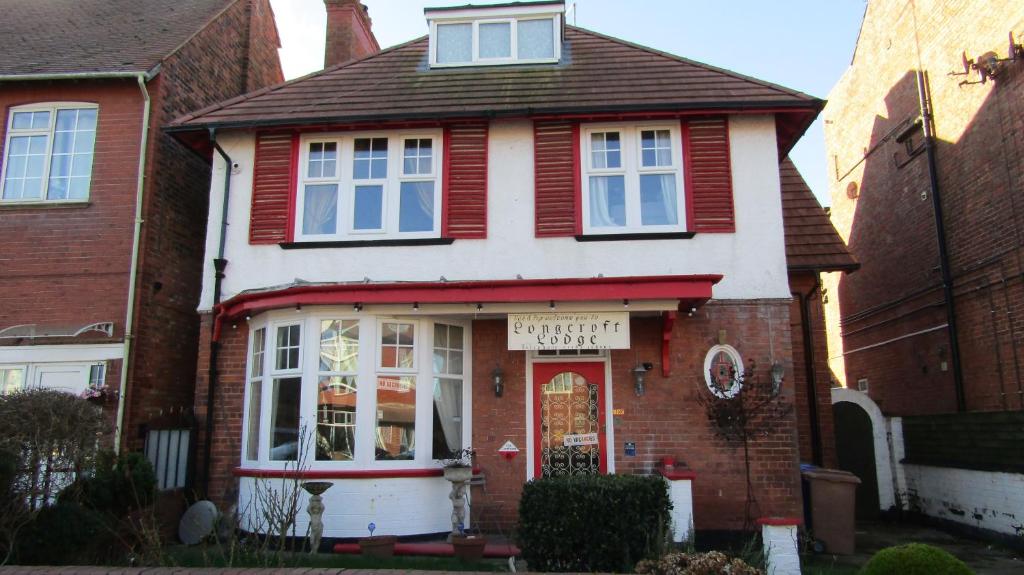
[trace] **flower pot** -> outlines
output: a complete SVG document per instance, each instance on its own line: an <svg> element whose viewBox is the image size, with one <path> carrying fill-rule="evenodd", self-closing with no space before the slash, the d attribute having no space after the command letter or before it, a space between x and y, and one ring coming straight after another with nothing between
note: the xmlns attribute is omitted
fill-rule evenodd
<svg viewBox="0 0 1024 575"><path fill-rule="evenodd" d="M472 479L472 467L446 467L444 470L444 478L449 481L455 483L468 481Z"/></svg>
<svg viewBox="0 0 1024 575"><path fill-rule="evenodd" d="M466 562L476 562L482 560L487 541L485 536L479 535L457 535L452 537L452 544L454 552L454 556L461 561Z"/></svg>
<svg viewBox="0 0 1024 575"><path fill-rule="evenodd" d="M362 538L358 541L362 555L373 557L384 558L393 557L395 545L398 537L386 535L381 536Z"/></svg>

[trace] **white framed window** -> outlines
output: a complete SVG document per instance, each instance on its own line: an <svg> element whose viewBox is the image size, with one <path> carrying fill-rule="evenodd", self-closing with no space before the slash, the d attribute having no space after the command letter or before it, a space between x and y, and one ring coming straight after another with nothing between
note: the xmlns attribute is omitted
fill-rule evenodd
<svg viewBox="0 0 1024 575"><path fill-rule="evenodd" d="M583 229L585 234L668 233L685 231L685 215L681 136L678 123L654 123L650 124L618 124L586 126L581 130Z"/></svg>
<svg viewBox="0 0 1024 575"><path fill-rule="evenodd" d="M440 131L416 131L407 133L375 133L327 136L315 135L304 137L301 144L295 237L297 241L315 241L434 238L440 237L441 208L440 203L440 170L442 137Z"/></svg>
<svg viewBox="0 0 1024 575"><path fill-rule="evenodd" d="M0 202L44 202L83 201L88 199L91 179L98 113L97 105L84 103L50 103L13 107L8 117L3 162L0 178Z"/></svg>
<svg viewBox="0 0 1024 575"><path fill-rule="evenodd" d="M432 67L445 67L475 65L491 65L558 62L561 56L561 14L524 14L520 16L449 19L431 21L430 54Z"/></svg>
<svg viewBox="0 0 1024 575"><path fill-rule="evenodd" d="M274 469L287 468L300 458L312 469L405 469L437 466L434 460L462 448L469 435L470 325L458 321L376 316L329 308L311 310L267 312L264 318L251 322L243 426L242 462L253 467Z"/></svg>
<svg viewBox="0 0 1024 575"><path fill-rule="evenodd" d="M0 366L0 396L19 391L25 387L25 374L26 370L25 366Z"/></svg>

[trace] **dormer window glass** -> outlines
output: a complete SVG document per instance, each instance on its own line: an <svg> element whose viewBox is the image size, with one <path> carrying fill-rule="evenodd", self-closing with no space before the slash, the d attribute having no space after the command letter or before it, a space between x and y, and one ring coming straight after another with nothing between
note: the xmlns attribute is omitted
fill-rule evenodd
<svg viewBox="0 0 1024 575"><path fill-rule="evenodd" d="M446 9L426 9L431 29L430 63L432 67L473 66L530 63L556 63L561 55L561 14L565 11L562 3L544 3L533 6L502 7L498 9L475 7L454 10Z"/></svg>

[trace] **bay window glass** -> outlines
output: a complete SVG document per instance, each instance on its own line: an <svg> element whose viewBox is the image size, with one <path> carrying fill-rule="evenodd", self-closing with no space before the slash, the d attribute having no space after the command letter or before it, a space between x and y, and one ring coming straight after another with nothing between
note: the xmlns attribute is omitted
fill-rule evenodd
<svg viewBox="0 0 1024 575"><path fill-rule="evenodd" d="M584 172L585 198L584 233L633 233L683 231L683 185L679 131L673 126L647 128L617 125L612 129L597 128L584 130L583 141L585 151Z"/></svg>
<svg viewBox="0 0 1024 575"><path fill-rule="evenodd" d="M479 23L479 58L484 59L511 58L511 22L501 22L499 23Z"/></svg>
<svg viewBox="0 0 1024 575"><path fill-rule="evenodd" d="M355 444L355 417L356 411L359 344L359 320L321 320L320 325L320 348L318 374L316 460L349 461L354 460Z"/></svg>
<svg viewBox="0 0 1024 575"><path fill-rule="evenodd" d="M440 139L437 134L426 136L405 137L384 135L362 136L358 135L311 139L303 142L297 204L299 214L296 230L297 241L310 240L360 240L440 237L440 221L438 207L440 185L436 163Z"/></svg>
<svg viewBox="0 0 1024 575"><path fill-rule="evenodd" d="M433 362L434 381L433 388L433 435L432 456L434 460L448 458L455 452L462 448L463 396L463 363L464 327L438 323L434 325Z"/></svg>
<svg viewBox="0 0 1024 575"><path fill-rule="evenodd" d="M4 395L21 390L24 386L24 377L25 369L22 367L5 367L0 369L0 395Z"/></svg>
<svg viewBox="0 0 1024 575"><path fill-rule="evenodd" d="M52 105L39 109L15 108L10 114L4 155L1 200L14 201L54 201L87 199L90 185L97 124L97 109L93 106L73 105Z"/></svg>
<svg viewBox="0 0 1024 575"><path fill-rule="evenodd" d="M268 312L263 324L255 323L250 334L246 397L242 430L244 442L241 457L247 464L277 469L302 461L313 469L404 469L436 466L435 458L443 458L463 447L468 416L464 413L469 395L469 326L429 319L322 314L312 310Z"/></svg>

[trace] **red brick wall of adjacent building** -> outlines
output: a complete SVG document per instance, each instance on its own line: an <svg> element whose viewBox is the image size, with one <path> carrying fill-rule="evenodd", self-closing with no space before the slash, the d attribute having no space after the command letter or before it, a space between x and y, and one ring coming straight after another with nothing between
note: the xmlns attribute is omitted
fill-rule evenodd
<svg viewBox="0 0 1024 575"><path fill-rule="evenodd" d="M199 323L196 312L202 281L208 198L211 187L210 164L162 131L162 126L179 116L251 90L284 80L276 51L279 44L269 0L248 0L236 3L163 63L160 74L152 84L153 110L146 193L142 253L138 286L137 339L130 375L131 386L125 436L130 447L140 447L144 437L142 424L157 419L185 421L193 405Z"/></svg>
<svg viewBox="0 0 1024 575"><path fill-rule="evenodd" d="M946 321L926 155L912 151L921 141L921 131L910 131L909 147L887 135L919 117L916 63L927 73L934 113L938 178L951 265L967 410L976 411L1024 409L1024 217L1021 193L1024 177L1024 62L1004 62L998 77L983 84L960 85L978 76L949 76L962 70L961 53L973 59L988 52L1007 58L1009 32L1019 37L1024 26L1024 7L1019 2L970 0L954 2L892 0L869 2L853 65L830 95L824 115L831 177L832 219L862 266L856 273L828 280L833 343L842 332L842 349L833 344L834 367L839 371L845 358L845 385L856 389L859 380L866 378L870 395L889 416L956 411L950 343L944 329Z"/></svg>
<svg viewBox="0 0 1024 575"><path fill-rule="evenodd" d="M828 365L826 332L820 290L816 288L817 276L811 273L790 273L790 287L794 294L790 309L790 329L792 340L793 368L790 376L794 385L800 455L800 462L814 463L812 440L813 436L808 371L806 367L806 358L800 295L807 299L814 374L814 395L821 453L821 466L833 468L837 465L835 446L835 439L831 401L831 373Z"/></svg>

